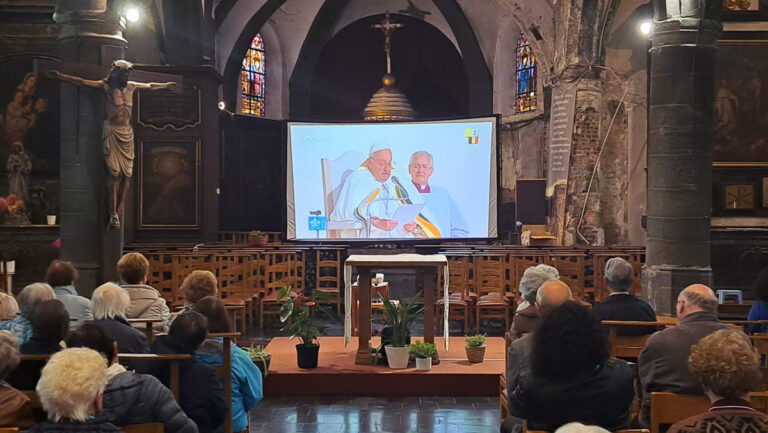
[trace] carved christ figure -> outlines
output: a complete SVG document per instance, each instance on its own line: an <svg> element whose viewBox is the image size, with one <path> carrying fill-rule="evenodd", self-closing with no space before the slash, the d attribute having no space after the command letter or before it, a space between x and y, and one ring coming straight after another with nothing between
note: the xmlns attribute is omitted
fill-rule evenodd
<svg viewBox="0 0 768 433"><path fill-rule="evenodd" d="M102 89L106 96L105 119L102 132L103 142L103 148L108 175L109 208L110 214L109 227L113 229L120 229L119 213L123 210L125 197L132 174L135 153L134 146L134 132L130 122L132 112L133 94L136 89L151 90L178 90L179 86L176 82L160 83L145 83L129 81L128 77L133 67L132 63L124 60L115 60L113 64L108 77L100 80L90 80L75 76L66 75L54 70L46 72L49 78L60 80L74 85Z"/></svg>

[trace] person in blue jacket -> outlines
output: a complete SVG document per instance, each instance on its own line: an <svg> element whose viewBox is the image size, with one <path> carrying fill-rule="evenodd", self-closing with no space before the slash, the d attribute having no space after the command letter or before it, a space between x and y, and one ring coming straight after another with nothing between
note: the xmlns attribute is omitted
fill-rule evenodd
<svg viewBox="0 0 768 433"><path fill-rule="evenodd" d="M749 312L748 320L768 320L768 267L759 273L752 285L752 292L756 298L756 300ZM749 325L749 334L764 333L768 332L768 325Z"/></svg>
<svg viewBox="0 0 768 433"><path fill-rule="evenodd" d="M232 343L231 348L232 380L232 432L240 432L246 430L248 423L248 412L259 403L263 397L263 381L261 372L251 360L248 354ZM208 318L208 333L221 333L230 332L230 326L224 305L221 300L213 296L208 296L195 303L193 310ZM202 362L213 365L223 365L223 338L208 338L195 353L195 358Z"/></svg>

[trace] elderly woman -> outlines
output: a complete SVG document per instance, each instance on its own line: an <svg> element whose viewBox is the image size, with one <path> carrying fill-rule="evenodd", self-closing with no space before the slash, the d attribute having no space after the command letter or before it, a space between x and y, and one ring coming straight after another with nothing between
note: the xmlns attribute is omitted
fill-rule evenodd
<svg viewBox="0 0 768 433"><path fill-rule="evenodd" d="M42 283L35 283L27 286L19 293L17 300L19 308L19 312L14 315L12 319L6 321L0 322L0 330L10 331L20 344L26 343L32 336L32 327L30 318L36 306L43 301L54 299L55 295L52 289L48 284Z"/></svg>
<svg viewBox="0 0 768 433"><path fill-rule="evenodd" d="M527 421L529 430L554 431L561 426L574 421L597 425L611 431L628 428L631 403L634 397L634 379L626 361L609 358L609 343L599 321L587 308L570 301L545 312L533 337L533 349L531 355L531 372L522 372L515 389L509 397L510 415Z"/></svg>
<svg viewBox="0 0 768 433"><path fill-rule="evenodd" d="M526 269L519 283L519 291L524 301L518 307L514 315L512 325L509 333L512 340L533 331L539 319L539 313L535 306L535 301L538 288L547 281L559 278L559 272L554 267L541 264Z"/></svg>
<svg viewBox="0 0 768 433"><path fill-rule="evenodd" d="M128 293L121 287L113 283L105 283L97 288L92 295L91 302L95 325L103 329L105 333L115 340L122 353L148 353L148 347L146 338L144 334L130 325L125 318L130 299Z"/></svg>
<svg viewBox="0 0 768 433"><path fill-rule="evenodd" d="M199 300L207 296L215 296L217 293L217 281L215 276L211 271L198 270L194 270L184 279L180 287L185 299L185 303L182 309L172 314L166 326L165 331L168 331L173 320L181 313L192 311L195 303Z"/></svg>
<svg viewBox="0 0 768 433"><path fill-rule="evenodd" d="M745 431L764 432L768 423L768 415L755 411L749 404L749 392L755 390L761 384L760 355L743 333L737 331L725 329L715 332L701 339L692 349L688 360L690 371L701 379L705 393L710 400L712 405L708 412L678 422L669 429L668 433L693 433L719 431L728 432Z"/></svg>
<svg viewBox="0 0 768 433"><path fill-rule="evenodd" d="M19 312L18 304L13 296L4 292L0 292L0 321L11 320L13 316Z"/></svg>
<svg viewBox="0 0 768 433"><path fill-rule="evenodd" d="M11 333L7 331L0 331L0 428L7 427L18 427L25 429L32 427L36 421L34 418L29 398L24 394L4 381L12 371L17 367L20 361L20 356L18 343Z"/></svg>
<svg viewBox="0 0 768 433"><path fill-rule="evenodd" d="M53 433L57 432L78 433L117 433L122 431L102 417L98 417L102 406L102 394L107 382L107 368L104 358L95 350L84 348L70 348L53 355L44 368L36 389L42 405L48 416L47 420L35 426L30 432L35 433Z"/></svg>
<svg viewBox="0 0 768 433"><path fill-rule="evenodd" d="M127 312L127 318L157 319L162 321L152 325L156 331L162 330L169 318L169 309L165 301L156 289L146 284L149 273L149 263L145 256L137 252L125 254L118 262L117 267L122 286L130 296L130 303Z"/></svg>

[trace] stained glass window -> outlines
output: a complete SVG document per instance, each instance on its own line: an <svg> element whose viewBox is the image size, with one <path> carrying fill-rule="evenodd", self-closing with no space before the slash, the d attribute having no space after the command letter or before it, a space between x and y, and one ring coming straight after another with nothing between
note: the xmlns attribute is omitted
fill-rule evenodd
<svg viewBox="0 0 768 433"><path fill-rule="evenodd" d="M516 54L516 98L515 109L516 113L522 113L536 110L537 106L537 70L536 59L531 48L531 46L522 32L517 43Z"/></svg>
<svg viewBox="0 0 768 433"><path fill-rule="evenodd" d="M260 34L256 34L251 43L242 64L241 75L241 113L261 117L265 116L265 53L263 41Z"/></svg>

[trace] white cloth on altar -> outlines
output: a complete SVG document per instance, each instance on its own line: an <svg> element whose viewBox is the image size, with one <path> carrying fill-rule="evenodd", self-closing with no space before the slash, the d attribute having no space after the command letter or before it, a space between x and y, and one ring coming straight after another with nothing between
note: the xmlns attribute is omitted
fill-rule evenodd
<svg viewBox="0 0 768 433"><path fill-rule="evenodd" d="M352 266L371 262L375 262L383 268L387 268L387 263L399 263L422 262L434 263L436 266L443 265L444 280L443 291L444 313L444 321L443 325L444 331L445 349L449 350L449 295L448 291L449 283L449 274L447 258L443 255L398 254L394 255L351 255L346 259L344 270L345 292L344 344L346 347L351 338L352 328L351 320L352 304Z"/></svg>

